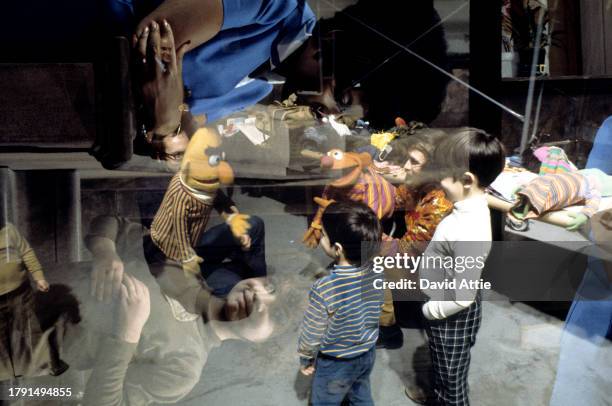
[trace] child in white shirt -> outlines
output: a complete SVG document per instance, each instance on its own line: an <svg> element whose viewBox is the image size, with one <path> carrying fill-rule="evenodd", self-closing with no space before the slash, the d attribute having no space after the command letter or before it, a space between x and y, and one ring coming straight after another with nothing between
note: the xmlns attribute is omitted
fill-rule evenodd
<svg viewBox="0 0 612 406"><path fill-rule="evenodd" d="M481 320L480 294L478 284L485 261L491 248L492 236L489 211L484 190L501 172L504 166L504 150L502 144L494 137L482 131L468 128L451 135L439 145L434 154L434 161L440 171L441 184L449 200L454 203L453 211L439 224L425 253L419 271L419 278L438 283L436 288L429 288L424 291L430 298L421 308L426 319L426 326L435 379L433 387L436 404L449 405L469 405L467 380L470 361L470 350L474 344Z"/></svg>

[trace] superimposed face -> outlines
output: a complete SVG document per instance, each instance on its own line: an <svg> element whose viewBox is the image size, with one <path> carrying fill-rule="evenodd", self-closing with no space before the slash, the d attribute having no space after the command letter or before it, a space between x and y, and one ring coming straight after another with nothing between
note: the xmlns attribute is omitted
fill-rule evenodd
<svg viewBox="0 0 612 406"><path fill-rule="evenodd" d="M224 153L221 148L221 142L219 137L214 131L207 129L200 129L195 133L186 149L181 166L183 180L188 186L200 191L209 192L213 192L217 190L221 184L232 184L234 177L232 167L224 161L225 157Z"/></svg>
<svg viewBox="0 0 612 406"><path fill-rule="evenodd" d="M426 162L426 156L421 151L417 150L412 150L408 152L408 156L403 168L405 172L406 176L411 176L420 173L422 169Z"/></svg>

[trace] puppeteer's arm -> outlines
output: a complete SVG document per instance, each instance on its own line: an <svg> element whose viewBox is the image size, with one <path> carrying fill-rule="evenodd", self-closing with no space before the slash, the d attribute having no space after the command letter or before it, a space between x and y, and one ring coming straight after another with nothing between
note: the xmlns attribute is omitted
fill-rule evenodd
<svg viewBox="0 0 612 406"><path fill-rule="evenodd" d="M189 41L188 50L193 49L208 41L216 35L220 30L222 26L224 18L224 9L223 0L165 0L153 11L140 22L136 28L135 33L137 35L143 31L152 21L160 22L166 19L173 28L173 33L177 50L181 46Z"/></svg>
<svg viewBox="0 0 612 406"><path fill-rule="evenodd" d="M85 238L85 245L95 258L111 254L116 254L116 248L115 243L117 238L119 227L119 221L116 217L108 216L97 216L92 222L90 226L90 230L88 234Z"/></svg>

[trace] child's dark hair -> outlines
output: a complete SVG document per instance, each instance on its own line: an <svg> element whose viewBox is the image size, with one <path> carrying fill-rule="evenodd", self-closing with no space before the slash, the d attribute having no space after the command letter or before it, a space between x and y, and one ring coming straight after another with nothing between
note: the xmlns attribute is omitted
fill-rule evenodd
<svg viewBox="0 0 612 406"><path fill-rule="evenodd" d="M460 179L466 171L476 175L479 186L483 188L489 186L503 170L505 163L505 154L504 147L498 139L482 130L471 128L463 128L452 134L438 145L434 154L435 165L440 172L441 178L451 176L455 179Z"/></svg>
<svg viewBox="0 0 612 406"><path fill-rule="evenodd" d="M382 228L380 223L374 212L365 204L356 202L334 202L327 207L322 217L322 225L330 241L331 245L338 243L343 247L344 254L348 262L354 265L361 265L370 261L373 256L377 255L380 247L382 232Z"/></svg>

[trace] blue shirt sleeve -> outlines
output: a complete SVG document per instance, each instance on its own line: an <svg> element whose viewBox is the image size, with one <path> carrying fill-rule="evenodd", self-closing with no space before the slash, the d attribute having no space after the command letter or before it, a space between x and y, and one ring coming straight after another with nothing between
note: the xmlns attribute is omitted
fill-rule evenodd
<svg viewBox="0 0 612 406"><path fill-rule="evenodd" d="M307 5L305 0L262 0L258 1L248 0L223 0L223 8L224 12L222 30L247 26L253 24L269 25L282 21L297 9L301 9L311 13L310 9Z"/></svg>
<svg viewBox="0 0 612 406"><path fill-rule="evenodd" d="M604 122L599 129L595 137L592 149L589 155L586 168L596 168L601 170L609 175L612 175L612 161L609 156L612 156L612 116L609 116Z"/></svg>

